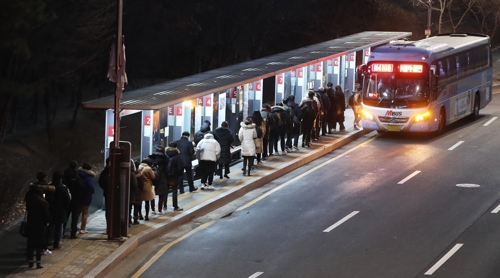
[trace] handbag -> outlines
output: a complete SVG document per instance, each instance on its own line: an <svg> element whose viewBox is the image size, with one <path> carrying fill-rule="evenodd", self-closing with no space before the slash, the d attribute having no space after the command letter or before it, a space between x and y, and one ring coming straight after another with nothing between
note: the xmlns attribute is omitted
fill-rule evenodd
<svg viewBox="0 0 500 278"><path fill-rule="evenodd" d="M21 223L19 233L24 237L28 237L28 225L26 219L26 212L23 220Z"/></svg>

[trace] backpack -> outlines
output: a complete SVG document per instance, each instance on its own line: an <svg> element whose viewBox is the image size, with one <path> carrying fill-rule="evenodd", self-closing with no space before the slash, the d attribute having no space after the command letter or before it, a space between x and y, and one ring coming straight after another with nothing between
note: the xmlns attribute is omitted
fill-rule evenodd
<svg viewBox="0 0 500 278"><path fill-rule="evenodd" d="M145 182L145 179L143 175L142 175L138 177L137 176L138 187L140 191L143 191Z"/></svg>
<svg viewBox="0 0 500 278"><path fill-rule="evenodd" d="M174 156L170 157L167 154L168 161L167 166L167 170L166 172L168 176L177 176L177 172L175 168L173 166L173 160Z"/></svg>
<svg viewBox="0 0 500 278"><path fill-rule="evenodd" d="M355 106L354 105L354 95L351 95L348 100L348 105L351 107Z"/></svg>
<svg viewBox="0 0 500 278"><path fill-rule="evenodd" d="M152 179L152 183L155 187L156 186L159 184L160 178L160 166L155 164L154 163L151 167L152 170L155 176L153 180Z"/></svg>

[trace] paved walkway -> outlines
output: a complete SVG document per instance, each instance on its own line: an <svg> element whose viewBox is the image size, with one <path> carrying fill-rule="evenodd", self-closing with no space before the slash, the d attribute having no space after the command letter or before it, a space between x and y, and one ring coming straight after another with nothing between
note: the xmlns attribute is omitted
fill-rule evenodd
<svg viewBox="0 0 500 278"><path fill-rule="evenodd" d="M78 235L77 239L64 239L62 248L42 257L43 269L31 269L26 265L18 268L16 272L6 277L103 277L123 259L140 245L194 219L214 210L242 196L248 192L260 187L285 174L362 136L367 132L352 129L353 115L351 109L347 109L345 122L348 131L322 137L309 148L302 148L298 151L286 154L274 155L257 167L256 171L249 177L241 175L242 162L231 167L230 179L214 178L215 191L199 191L179 195L179 203L184 211L174 213L170 197L168 201L168 211L163 215L150 216L150 221L140 221L140 225L132 225L129 229L129 237L121 241L108 241L105 232L106 228L104 212L100 210L90 216L87 226L88 234ZM195 181L195 186L199 186L201 181Z"/></svg>

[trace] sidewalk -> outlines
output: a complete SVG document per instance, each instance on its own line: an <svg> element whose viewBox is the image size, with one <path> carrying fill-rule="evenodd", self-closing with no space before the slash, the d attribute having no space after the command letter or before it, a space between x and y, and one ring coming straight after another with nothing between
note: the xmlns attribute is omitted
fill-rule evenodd
<svg viewBox="0 0 500 278"><path fill-rule="evenodd" d="M64 239L62 249L54 250L52 255L46 255L42 257L43 269L31 269L26 265L17 269L16 273L6 277L103 277L139 246L144 243L212 211L242 196L248 192L260 187L287 173L355 140L368 132L361 130L354 130L352 126L353 118L352 110L348 108L345 114L347 132L338 132L332 135L323 136L317 141L313 142L313 146L308 148L301 148L295 152L273 156L257 167L250 177L243 176L241 170L242 166L241 162L231 167L230 179L221 179L214 177L214 191L203 191L199 189L194 193L189 193L187 189L185 194L179 195L179 205L185 210L180 212L174 212L172 207L171 198L168 199L168 211L162 216L150 216L150 221L140 221L141 225L131 225L129 229L129 237L121 241L109 241L104 233L106 229L104 212L100 210L91 216L87 225L88 234L78 235L77 239ZM201 181L195 181L195 186L199 187Z"/></svg>

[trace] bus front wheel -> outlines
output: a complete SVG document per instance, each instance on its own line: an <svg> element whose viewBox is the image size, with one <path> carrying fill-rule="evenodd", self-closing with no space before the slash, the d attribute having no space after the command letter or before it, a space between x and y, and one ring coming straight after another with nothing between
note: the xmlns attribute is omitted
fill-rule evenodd
<svg viewBox="0 0 500 278"><path fill-rule="evenodd" d="M444 130L446 123L446 117L444 109L441 109L439 117L439 121L438 128L436 132L437 135L441 134L445 131Z"/></svg>

